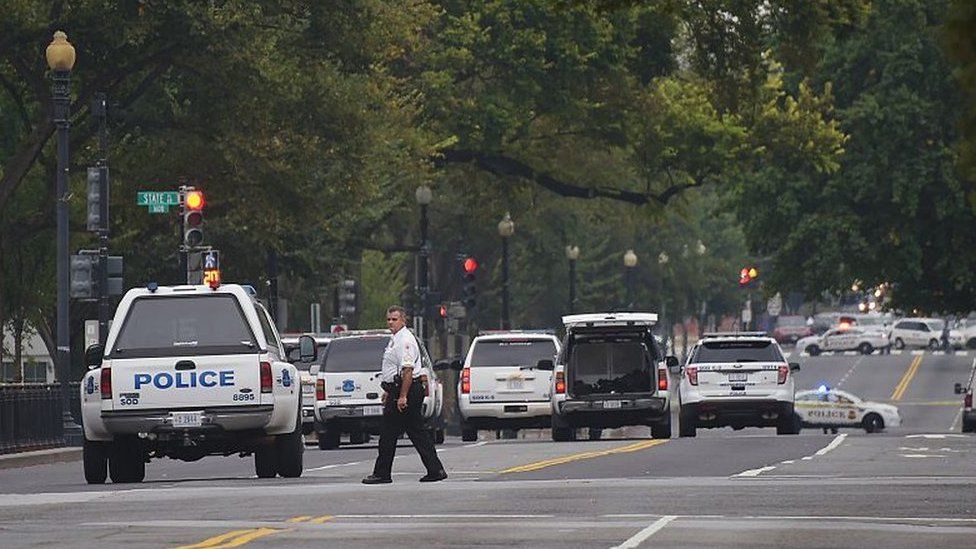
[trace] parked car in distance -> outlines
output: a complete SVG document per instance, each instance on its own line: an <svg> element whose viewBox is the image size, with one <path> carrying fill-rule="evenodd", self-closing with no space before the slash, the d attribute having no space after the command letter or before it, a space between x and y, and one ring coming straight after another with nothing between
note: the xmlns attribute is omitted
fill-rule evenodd
<svg viewBox="0 0 976 549"><path fill-rule="evenodd" d="M788 316L781 316L777 318L776 327L772 330L772 335L779 344L794 343L801 338L812 335L813 333L811 326L807 324L805 317L798 315L790 315Z"/></svg>
<svg viewBox="0 0 976 549"><path fill-rule="evenodd" d="M941 338L943 329L946 321L936 318L904 318L895 323L890 334L890 339L896 349L903 349L907 347L915 347L928 348L932 350L940 349L942 345ZM949 333L949 344L955 348L962 348L963 342L963 335L957 330L951 329Z"/></svg>
<svg viewBox="0 0 976 549"><path fill-rule="evenodd" d="M797 342L797 349L812 356L816 356L826 351L857 351L865 355L873 353L876 349L883 350L889 348L891 344L888 338L883 332L871 331L856 327L848 328L832 328L820 336L814 335L803 338Z"/></svg>

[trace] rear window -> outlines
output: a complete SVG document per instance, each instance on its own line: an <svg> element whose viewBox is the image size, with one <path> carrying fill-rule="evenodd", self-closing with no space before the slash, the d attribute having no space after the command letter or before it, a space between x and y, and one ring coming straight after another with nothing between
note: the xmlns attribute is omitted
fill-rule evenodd
<svg viewBox="0 0 976 549"><path fill-rule="evenodd" d="M641 337L608 335L598 336L575 337L572 343L568 365L571 385L571 393L576 396L598 394L651 392L651 388L653 352Z"/></svg>
<svg viewBox="0 0 976 549"><path fill-rule="evenodd" d="M732 341L707 341L699 346L690 360L693 363L768 362L784 362L784 359L777 346L770 341L764 340L734 340Z"/></svg>
<svg viewBox="0 0 976 549"><path fill-rule="evenodd" d="M258 351L256 340L235 297L226 293L201 296L145 297L134 299L110 355L115 358L186 356L208 354L238 354Z"/></svg>
<svg viewBox="0 0 976 549"><path fill-rule="evenodd" d="M535 366L539 360L547 359L552 360L556 352L555 344L550 340L521 340L480 340L473 346L470 367L507 366Z"/></svg>
<svg viewBox="0 0 976 549"><path fill-rule="evenodd" d="M384 352L389 342L389 337L363 338L341 338L331 341L322 360L322 371L333 373L348 372L365 372L380 371Z"/></svg>

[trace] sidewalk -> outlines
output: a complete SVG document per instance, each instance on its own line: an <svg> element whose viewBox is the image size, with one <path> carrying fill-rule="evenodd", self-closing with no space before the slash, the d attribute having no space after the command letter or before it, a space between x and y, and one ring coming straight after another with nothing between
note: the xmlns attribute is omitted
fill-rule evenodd
<svg viewBox="0 0 976 549"><path fill-rule="evenodd" d="M79 461L82 457L82 447L65 447L51 449L0 455L0 469L5 469L25 467L53 463Z"/></svg>

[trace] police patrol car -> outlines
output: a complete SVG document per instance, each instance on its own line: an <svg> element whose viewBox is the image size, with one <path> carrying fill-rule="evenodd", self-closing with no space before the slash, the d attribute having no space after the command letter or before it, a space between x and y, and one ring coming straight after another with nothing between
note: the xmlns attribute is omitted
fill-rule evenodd
<svg viewBox="0 0 976 549"><path fill-rule="evenodd" d="M551 333L516 331L483 333L474 339L464 361L457 387L458 402L461 418L462 441L476 441L478 429L549 428L551 415L550 392L552 363L560 347L559 339ZM538 369L539 360L548 361L549 370Z"/></svg>
<svg viewBox="0 0 976 549"><path fill-rule="evenodd" d="M805 427L823 428L825 432L830 429L834 432L840 427L855 427L862 428L869 433L877 432L887 427L900 427L901 419L896 406L863 400L853 394L821 385L818 389L797 392L795 399L795 411Z"/></svg>
<svg viewBox="0 0 976 549"><path fill-rule="evenodd" d="M379 434L383 411L381 379L381 369L383 354L391 336L389 330L362 330L342 332L328 344L318 364L313 365L310 371L316 378L315 430L318 436L319 449L337 449L342 435L348 433L351 444L361 444L369 441L371 435ZM435 444L444 442L444 430L441 421L443 402L443 387L436 375L422 341L420 345L422 355L421 380L426 393L422 407L422 411Z"/></svg>
<svg viewBox="0 0 976 549"><path fill-rule="evenodd" d="M118 306L105 348L95 344L86 351L86 362L90 369L81 382L81 405L85 438L83 451L85 479L90 483L104 483L108 472L113 482L142 482L146 464L152 458L167 457L191 462L208 455L254 454L255 471L259 477L299 477L303 470L300 396L300 379L294 366L285 361L284 351L267 311L254 297L253 290L237 285L159 287L151 282L146 288L128 290Z"/></svg>
<svg viewBox="0 0 976 549"><path fill-rule="evenodd" d="M679 418L679 433L681 437L695 437L696 429L730 426L734 429L775 426L778 434L796 434L800 430L794 411L794 381L792 372L799 369L799 364L787 362L775 340L763 332L705 333L693 348L683 369L679 386L680 413Z"/></svg>
<svg viewBox="0 0 976 549"><path fill-rule="evenodd" d="M867 330L860 328L851 327L847 328L833 328L827 331L821 336L814 335L803 338L797 341L796 348L812 356L816 356L826 351L856 351L866 355L873 353L875 349L888 349L891 345L888 336L883 332L872 330Z"/></svg>

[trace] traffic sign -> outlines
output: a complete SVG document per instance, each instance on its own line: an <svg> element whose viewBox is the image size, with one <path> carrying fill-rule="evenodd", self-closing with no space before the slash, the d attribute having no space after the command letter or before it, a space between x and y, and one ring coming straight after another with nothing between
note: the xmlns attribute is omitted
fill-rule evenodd
<svg viewBox="0 0 976 549"><path fill-rule="evenodd" d="M150 213L167 213L170 206L179 206L179 193L176 191L139 191L137 194L137 206L147 206Z"/></svg>

